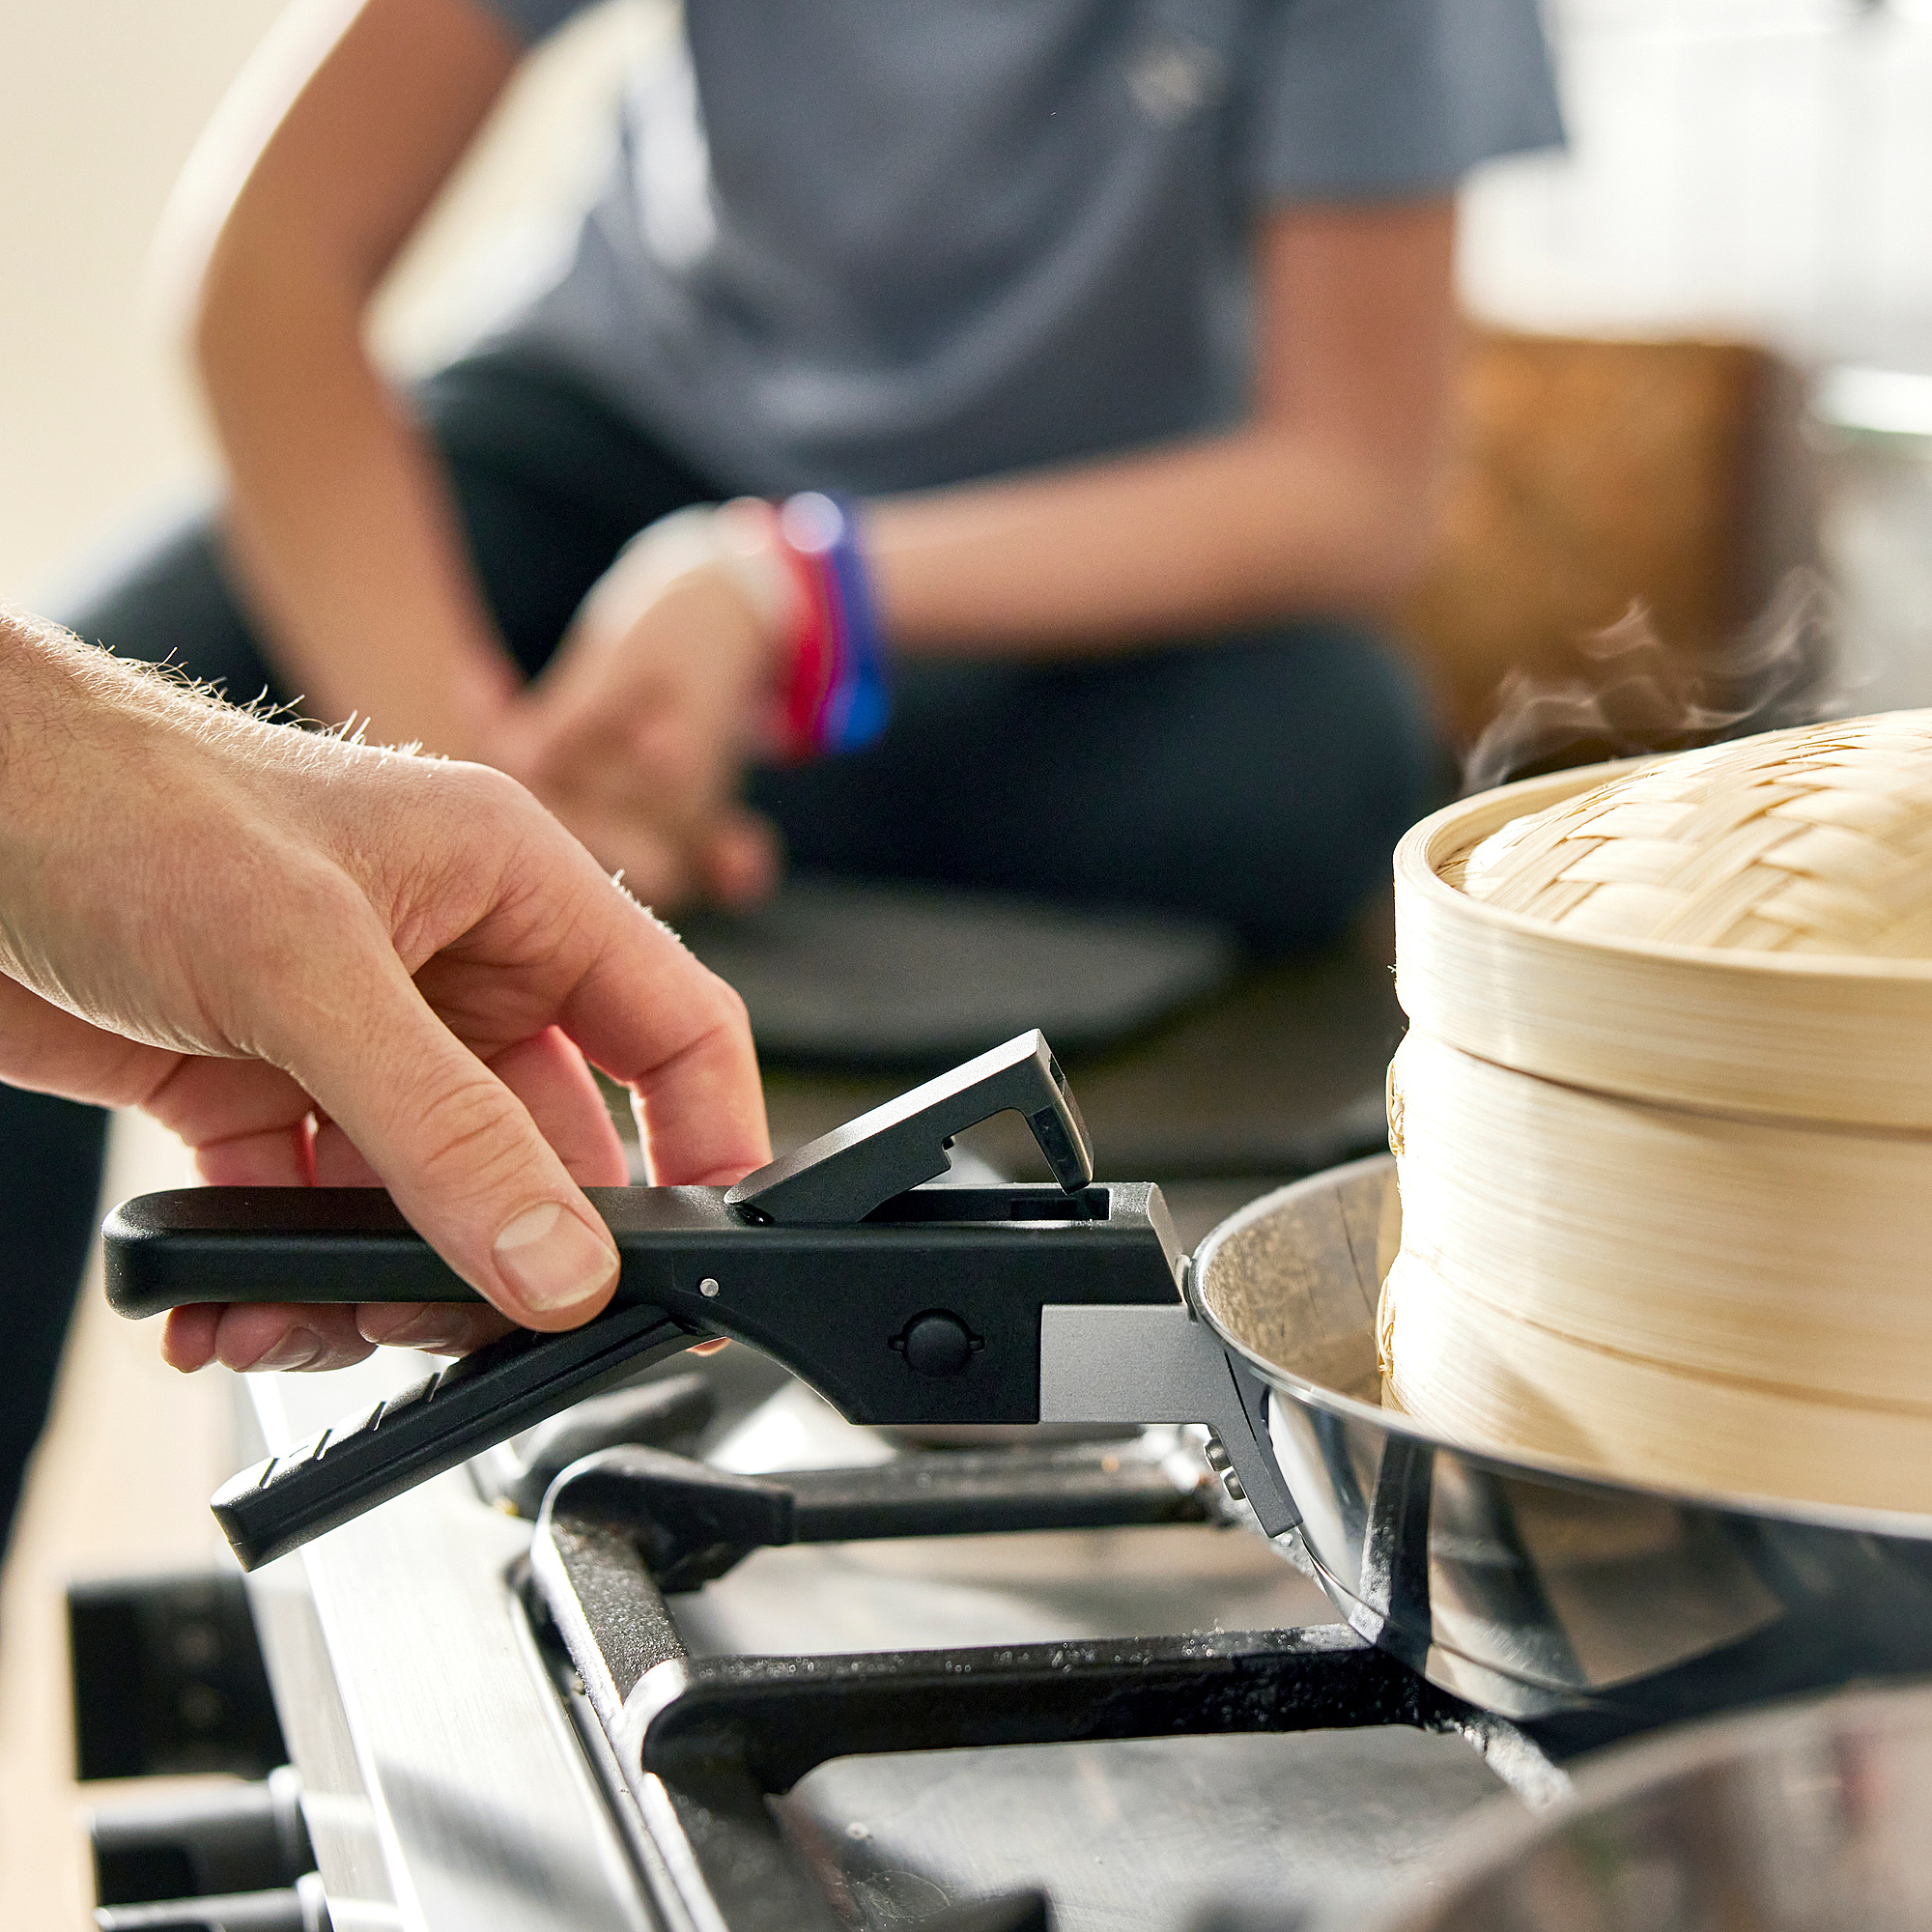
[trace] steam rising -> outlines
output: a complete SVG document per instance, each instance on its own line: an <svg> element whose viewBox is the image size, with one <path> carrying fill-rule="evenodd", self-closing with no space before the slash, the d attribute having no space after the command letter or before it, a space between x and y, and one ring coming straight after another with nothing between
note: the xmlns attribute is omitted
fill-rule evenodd
<svg viewBox="0 0 1932 1932"><path fill-rule="evenodd" d="M1694 654L1666 645L1639 602L1614 624L1578 641L1579 668L1566 675L1535 674L1514 668L1499 684L1497 710L1467 754L1464 770L1464 794L1487 789L1515 776L1598 759L1673 749L1844 715L1861 677L1848 675L1836 646L1832 594L1815 571L1787 571L1764 611L1732 643Z"/></svg>

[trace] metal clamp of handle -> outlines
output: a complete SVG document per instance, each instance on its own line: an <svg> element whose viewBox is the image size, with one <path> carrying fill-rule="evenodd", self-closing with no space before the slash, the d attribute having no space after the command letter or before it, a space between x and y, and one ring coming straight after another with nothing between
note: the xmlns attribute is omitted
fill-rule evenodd
<svg viewBox="0 0 1932 1932"><path fill-rule="evenodd" d="M1265 1441L1264 1391L1185 1303L1133 1305L1051 1305L1041 1308L1039 1414L1043 1422L1204 1423L1215 1432L1264 1532L1271 1538L1298 1525L1301 1519Z"/></svg>

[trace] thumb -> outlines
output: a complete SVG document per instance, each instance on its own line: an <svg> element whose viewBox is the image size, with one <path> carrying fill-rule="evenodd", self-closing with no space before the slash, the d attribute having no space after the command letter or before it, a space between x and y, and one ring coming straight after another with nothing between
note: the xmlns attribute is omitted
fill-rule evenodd
<svg viewBox="0 0 1932 1932"><path fill-rule="evenodd" d="M281 1061L367 1160L404 1213L457 1274L513 1321L535 1329L566 1329L591 1318L608 1302L618 1274L618 1256L609 1232L518 1098L434 1015L391 951L338 961L329 1012L308 1025Z"/></svg>

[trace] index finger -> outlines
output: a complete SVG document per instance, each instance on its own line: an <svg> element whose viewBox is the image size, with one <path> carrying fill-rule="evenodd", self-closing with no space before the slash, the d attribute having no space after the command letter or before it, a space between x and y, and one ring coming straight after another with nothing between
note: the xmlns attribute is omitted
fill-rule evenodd
<svg viewBox="0 0 1932 1932"><path fill-rule="evenodd" d="M728 1183L769 1158L762 1094L747 1014L736 994L687 952L680 941L600 870L595 860L524 790L499 775L474 771L465 781L469 807L451 844L455 863L440 873L414 874L416 889L452 896L449 913L464 923L438 947L406 902L388 913L392 923L416 934L403 944L420 996L457 1037L485 1058L545 1026L555 1025L594 1063L637 1095L647 1161L655 1179L669 1183Z"/></svg>
<svg viewBox="0 0 1932 1932"><path fill-rule="evenodd" d="M613 884L587 907L589 960L558 1016L562 1029L596 1065L634 1092L649 1174L658 1184L729 1184L771 1158L757 1061L743 1002L730 987L697 961L675 936Z"/></svg>

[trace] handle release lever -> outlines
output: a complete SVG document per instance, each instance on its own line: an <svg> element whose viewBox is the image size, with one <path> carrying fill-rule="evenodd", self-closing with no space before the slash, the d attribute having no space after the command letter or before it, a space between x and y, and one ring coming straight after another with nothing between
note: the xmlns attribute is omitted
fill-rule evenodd
<svg viewBox="0 0 1932 1932"><path fill-rule="evenodd" d="M1062 1188L1070 1193L1092 1182L1094 1167L1087 1129L1056 1059L1037 1028L948 1071L759 1169L726 1192L725 1204L742 1218L796 1226L836 1226L860 1222L886 1202L949 1171L947 1150L953 1136L1009 1108L1022 1113Z"/></svg>

